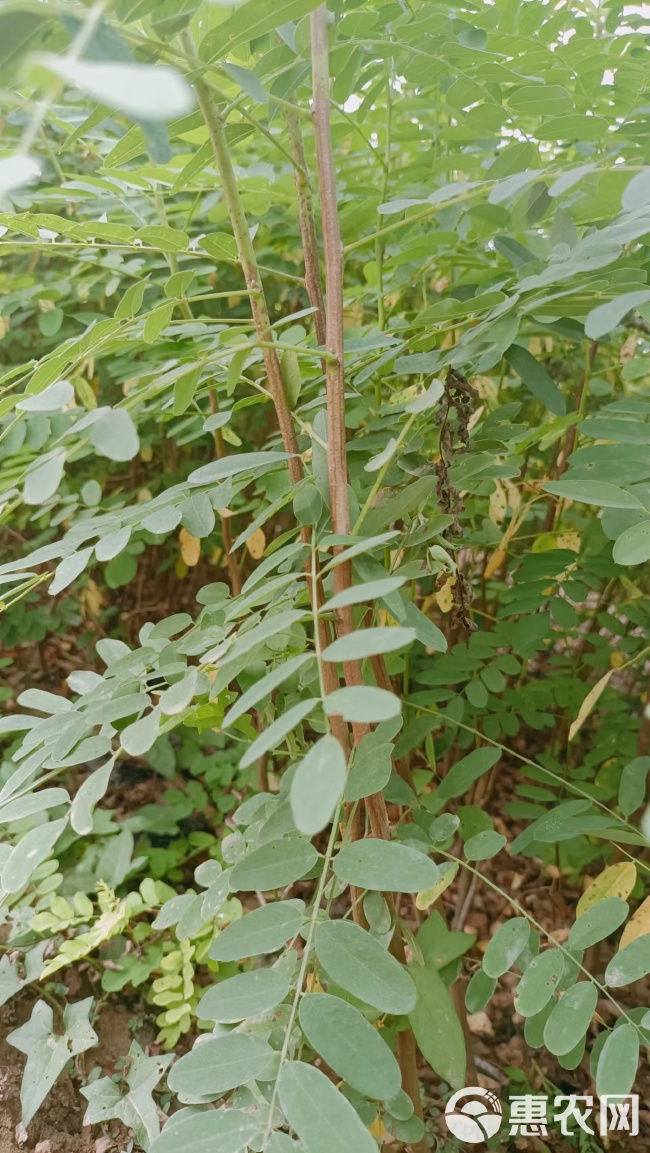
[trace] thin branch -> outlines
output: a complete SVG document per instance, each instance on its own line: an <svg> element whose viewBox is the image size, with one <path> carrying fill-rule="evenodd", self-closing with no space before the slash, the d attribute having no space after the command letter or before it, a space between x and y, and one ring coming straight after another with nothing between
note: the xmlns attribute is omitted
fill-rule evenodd
<svg viewBox="0 0 650 1153"><path fill-rule="evenodd" d="M270 390L285 451L291 454L288 464L292 485L303 478L303 467L300 458L292 414L285 393L279 358L273 344L273 333L259 269L225 135L223 120L209 88L204 79L197 75L195 82L197 98L208 132L220 177L247 288L251 291L251 311L261 346ZM190 32L184 32L184 43L189 56L195 59L196 55Z"/></svg>
<svg viewBox="0 0 650 1153"><path fill-rule="evenodd" d="M312 195L300 121L295 109L291 108L286 111L286 120L294 169L300 227L302 239L305 270L305 282L311 306L316 309L313 318L315 332L319 345L324 346L326 341L324 301L323 297L318 246L314 216Z"/></svg>

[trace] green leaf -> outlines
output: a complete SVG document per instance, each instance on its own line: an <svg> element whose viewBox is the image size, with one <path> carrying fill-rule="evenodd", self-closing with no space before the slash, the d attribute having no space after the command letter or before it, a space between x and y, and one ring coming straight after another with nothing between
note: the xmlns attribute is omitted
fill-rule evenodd
<svg viewBox="0 0 650 1153"><path fill-rule="evenodd" d="M35 395L28 396L16 403L16 411L50 413L59 412L67 406L74 398L74 389L68 380L59 380Z"/></svg>
<svg viewBox="0 0 650 1153"><path fill-rule="evenodd" d="M561 997L552 1010L544 1028L544 1044L553 1055L560 1056L570 1053L572 1049L581 1042L587 1031L597 1004L598 994L596 986L589 981L583 981L574 985Z"/></svg>
<svg viewBox="0 0 650 1153"><path fill-rule="evenodd" d="M269 470L285 463L290 458L290 454L276 451L241 453L235 456L225 457L204 466L191 473L188 479L191 484L210 484L244 472L252 472L258 469Z"/></svg>
<svg viewBox="0 0 650 1153"><path fill-rule="evenodd" d="M135 235L147 245L164 252L175 252L182 251L188 247L189 237L184 231L162 224L158 224L142 228ZM162 305L168 311L172 306ZM171 316L171 310L167 313Z"/></svg>
<svg viewBox="0 0 650 1153"><path fill-rule="evenodd" d="M242 973L219 982L203 994L196 1011L199 1018L222 1023L234 1023L252 1017L268 1013L283 1001L289 992L289 983L283 973L273 969L260 969L255 971Z"/></svg>
<svg viewBox="0 0 650 1153"><path fill-rule="evenodd" d="M219 1096L225 1092L244 1084L265 1073L273 1056L273 1050L261 1037L251 1034L233 1032L225 1035L199 1042L192 1051L179 1059L172 1067L168 1076L168 1086L174 1092L193 1096Z"/></svg>
<svg viewBox="0 0 650 1153"><path fill-rule="evenodd" d="M30 467L26 474L23 490L23 500L28 505L43 505L57 492L63 477L66 454L64 450L59 450L41 461Z"/></svg>
<svg viewBox="0 0 650 1153"><path fill-rule="evenodd" d="M568 947L572 949L583 950L588 948L609 936L626 920L629 910L627 902L619 897L607 897L580 915L571 928L568 940Z"/></svg>
<svg viewBox="0 0 650 1153"><path fill-rule="evenodd" d="M308 1042L333 1070L357 1091L375 1100L391 1100L399 1093L401 1086L401 1075L396 1059L378 1031L370 1024L356 1008L339 998L328 994L319 993L304 995L300 1003L299 1022Z"/></svg>
<svg viewBox="0 0 650 1153"><path fill-rule="evenodd" d="M277 747L292 730L312 712L319 702L315 697L299 702L277 718L250 746L240 761L240 768L244 769L258 760L266 752Z"/></svg>
<svg viewBox="0 0 650 1153"><path fill-rule="evenodd" d="M91 834L93 827L93 812L96 805L104 796L108 788L111 774L115 761L111 759L104 765L90 773L77 791L71 806L70 817L70 822L75 832L81 836Z"/></svg>
<svg viewBox="0 0 650 1153"><path fill-rule="evenodd" d="M370 889L388 892L416 892L432 888L439 879L439 868L422 852L396 841L392 842L371 838L350 842L342 848L334 860L333 869L338 878L360 889Z"/></svg>
<svg viewBox="0 0 650 1153"><path fill-rule="evenodd" d="M391 778L394 746L388 742L380 743L383 739L381 733L382 725L377 730L364 736L354 751L344 793L346 801L353 802L382 790Z"/></svg>
<svg viewBox="0 0 650 1153"><path fill-rule="evenodd" d="M385 596L399 589L404 583L404 577L387 577L352 586L333 596L322 608L320 612L327 612L354 604L367 603Z"/></svg>
<svg viewBox="0 0 650 1153"><path fill-rule="evenodd" d="M151 749L158 736L160 724L160 709L157 707L141 718L126 727L120 734L120 743L125 752L132 756L142 756Z"/></svg>
<svg viewBox="0 0 650 1153"><path fill-rule="evenodd" d="M642 504L636 497L615 485L603 481L591 480L572 480L568 477L558 481L548 482L542 486L545 491L557 496L602 507L619 508L643 508Z"/></svg>
<svg viewBox="0 0 650 1153"><path fill-rule="evenodd" d="M466 1054L464 1034L448 990L436 968L428 966L424 967L414 964L409 966L409 972L417 990L417 1003L409 1014L409 1020L418 1045L423 1055L437 1074L455 1089L462 1087L465 1082Z"/></svg>
<svg viewBox="0 0 650 1153"><path fill-rule="evenodd" d="M121 320L133 318L139 311L142 306L145 291L147 287L147 280L141 280L128 288L121 299L114 313L115 319Z"/></svg>
<svg viewBox="0 0 650 1153"><path fill-rule="evenodd" d="M9 797L4 804L0 802L0 824L7 824L12 822L37 813L43 812L69 802L69 796L66 790L59 788L43 789L36 793L28 794L13 800Z"/></svg>
<svg viewBox="0 0 650 1153"><path fill-rule="evenodd" d="M247 914L241 919L233 922L220 932L211 946L210 957L221 962L232 961L277 951L298 934L303 921L304 903L298 900L271 903L260 907Z"/></svg>
<svg viewBox="0 0 650 1153"><path fill-rule="evenodd" d="M624 767L620 779L618 800L619 806L624 817L629 818L642 804L645 798L647 774L650 768L650 757L645 756L635 758Z"/></svg>
<svg viewBox="0 0 650 1153"><path fill-rule="evenodd" d="M330 978L348 992L385 1013L398 1014L408 1013L415 1005L417 994L412 980L395 958L383 949L380 943L361 927L347 921L321 923L316 930L315 947L317 955Z"/></svg>
<svg viewBox="0 0 650 1153"><path fill-rule="evenodd" d="M572 114L546 121L536 129L537 139L554 142L559 140L570 141L574 140L585 141L598 140L608 131L608 123L603 117Z"/></svg>
<svg viewBox="0 0 650 1153"><path fill-rule="evenodd" d="M650 519L628 527L615 541L613 551L613 559L615 563L624 566L641 564L650 559Z"/></svg>
<svg viewBox="0 0 650 1153"><path fill-rule="evenodd" d="M95 547L95 555L97 560L101 562L112 560L122 552L129 542L132 530L130 526L125 526L100 538Z"/></svg>
<svg viewBox="0 0 650 1153"><path fill-rule="evenodd" d="M526 947L530 934L530 924L525 918L513 918L501 925L491 939L486 950L483 961L483 967L487 975L491 977L499 977L508 971Z"/></svg>
<svg viewBox="0 0 650 1153"><path fill-rule="evenodd" d="M198 387L202 372L202 366L199 365L192 368L186 373L176 379L174 383L174 389L173 412L175 416L181 415L189 408Z"/></svg>
<svg viewBox="0 0 650 1153"><path fill-rule="evenodd" d="M197 492L189 496L181 506L181 523L191 535L200 539L208 537L213 531L215 524L215 513L207 493Z"/></svg>
<svg viewBox="0 0 650 1153"><path fill-rule="evenodd" d="M565 969L564 955L558 948L551 948L534 957L527 966L515 993L515 1009L521 1016L530 1017L540 1012L548 1003L557 989Z"/></svg>
<svg viewBox="0 0 650 1153"><path fill-rule="evenodd" d="M301 838L293 837L286 837L270 841L260 847L249 852L233 866L231 877L231 891L267 891L289 885L302 877L312 869L318 858L317 852L310 843Z"/></svg>
<svg viewBox="0 0 650 1153"><path fill-rule="evenodd" d="M163 715L172 716L182 713L190 704L195 694L199 672L197 666L192 666L182 677L162 693L159 699L159 707Z"/></svg>
<svg viewBox="0 0 650 1153"><path fill-rule="evenodd" d="M173 1114L167 1122L162 1133L150 1148L150 1153L178 1153L182 1149L190 1149L194 1153L241 1153L260 1131L259 1118L242 1110L221 1108L216 1110L206 1110L199 1113L189 1109Z"/></svg>
<svg viewBox="0 0 650 1153"><path fill-rule="evenodd" d="M636 1079L640 1049L639 1030L632 1023L623 1023L611 1031L605 1041L598 1060L596 1079L596 1091L599 1097L606 1095L616 1095L627 1096L631 1091Z"/></svg>
<svg viewBox="0 0 650 1153"><path fill-rule="evenodd" d="M172 319L175 306L173 303L167 303L160 306L149 313L145 320L143 331L143 339L146 344L155 344Z"/></svg>
<svg viewBox="0 0 650 1153"><path fill-rule="evenodd" d="M272 692L276 688L300 669L311 659L311 654L302 654L282 663L264 677L257 681L239 697L226 714L222 723L222 728L227 728L234 724L238 719Z"/></svg>
<svg viewBox="0 0 650 1153"><path fill-rule="evenodd" d="M402 707L401 699L391 692L370 686L355 686L335 690L326 696L323 703L327 715L340 714L346 721L362 723L376 723L400 715Z"/></svg>
<svg viewBox="0 0 650 1153"><path fill-rule="evenodd" d="M117 462L129 461L138 454L140 447L138 433L131 417L125 409L112 409L98 410L98 415L91 427L90 438L94 448L100 455Z"/></svg>
<svg viewBox="0 0 650 1153"><path fill-rule="evenodd" d="M88 548L66 557L59 563L55 571L54 577L48 588L49 595L56 596L75 580L85 569L93 554L93 548Z"/></svg>
<svg viewBox="0 0 650 1153"><path fill-rule="evenodd" d="M405 405L405 411L414 414L426 411L435 406L444 393L445 389L444 383L440 380L434 379L429 385L426 391Z"/></svg>
<svg viewBox="0 0 650 1153"><path fill-rule="evenodd" d="M465 932L458 932L449 930L443 917L437 910L433 910L422 923L417 931L416 942L424 957L426 967L439 969L462 956L470 949L475 942L475 936ZM453 862L446 862L453 869L457 869Z"/></svg>
<svg viewBox="0 0 650 1153"><path fill-rule="evenodd" d="M471 1014L482 1011L490 1001L497 987L497 979L488 977L481 967L474 972L467 985L465 1000L467 1012Z"/></svg>
<svg viewBox="0 0 650 1153"><path fill-rule="evenodd" d="M84 91L96 101L136 119L154 120L171 120L185 115L195 105L191 87L180 74L168 66L127 63L114 63L86 62L70 57L45 54L38 57L39 63L67 83Z"/></svg>
<svg viewBox="0 0 650 1153"><path fill-rule="evenodd" d="M12 850L5 862L0 875L0 887L6 893L17 892L24 887L40 864L49 858L56 843L67 825L67 817L42 825L40 825L26 833Z"/></svg>
<svg viewBox="0 0 650 1153"><path fill-rule="evenodd" d="M119 1086L110 1077L98 1078L81 1091L87 1099L88 1105L83 1125L102 1123L114 1118L128 1126L137 1142L146 1150L160 1134L160 1123L153 1093L166 1069L173 1059L173 1055L146 1057L137 1042L133 1042L129 1050L125 1076L129 1091L123 1094Z"/></svg>
<svg viewBox="0 0 650 1153"><path fill-rule="evenodd" d="M288 23L297 21L318 7L318 0L248 0L247 4L239 4L232 13L209 34L201 45L201 57L205 60L217 60L231 53L240 45L248 42Z"/></svg>
<svg viewBox="0 0 650 1153"><path fill-rule="evenodd" d="M585 324L585 335L592 340L598 340L607 335L618 326L627 314L631 311L650 301L650 290L642 290L617 296L592 310L587 317Z"/></svg>
<svg viewBox="0 0 650 1153"><path fill-rule="evenodd" d="M521 378L531 393L547 407L550 411L559 416L564 416L566 412L564 397L553 379L547 371L528 350L517 344L513 344L504 352L504 358Z"/></svg>
<svg viewBox="0 0 650 1153"><path fill-rule="evenodd" d="M92 997L67 1005L64 1010L63 1019L64 1034L60 1035L54 1032L52 1008L43 1001L37 1001L28 1022L6 1036L8 1043L28 1056L21 1085L22 1125L28 1125L69 1060L97 1044L97 1035L90 1025L88 1020L93 1001Z"/></svg>
<svg viewBox="0 0 650 1153"><path fill-rule="evenodd" d="M320 1070L300 1062L288 1062L283 1068L278 1079L278 1096L284 1115L308 1153L369 1153L377 1153L377 1146L352 1105Z"/></svg>
<svg viewBox="0 0 650 1153"><path fill-rule="evenodd" d="M650 972L650 933L639 937L630 944L616 954L608 964L605 975L605 983L611 987L622 987L639 980Z"/></svg>
<svg viewBox="0 0 650 1153"><path fill-rule="evenodd" d="M485 830L469 838L464 845L464 852L467 859L473 861L485 860L495 856L502 850L507 843L507 837L492 830Z"/></svg>
<svg viewBox="0 0 650 1153"><path fill-rule="evenodd" d="M322 655L322 659L331 662L341 662L351 660L360 660L374 655L396 651L411 643L415 638L415 630L396 627L388 627L363 629L351 633L335 641L325 649Z"/></svg>
<svg viewBox="0 0 650 1153"><path fill-rule="evenodd" d="M465 794L476 780L495 765L502 755L499 749L484 747L475 750L453 765L437 789L436 798L443 801Z"/></svg>
<svg viewBox="0 0 650 1153"><path fill-rule="evenodd" d="M330 735L324 735L309 751L305 757L298 765L292 778L289 796L293 819L297 829L305 835L312 836L319 832L329 824L336 810L344 789L347 770L345 756L339 742Z"/></svg>

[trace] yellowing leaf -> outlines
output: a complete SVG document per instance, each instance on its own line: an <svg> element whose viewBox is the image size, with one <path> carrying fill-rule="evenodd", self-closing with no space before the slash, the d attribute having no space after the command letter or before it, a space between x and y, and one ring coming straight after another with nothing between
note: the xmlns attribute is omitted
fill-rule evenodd
<svg viewBox="0 0 650 1153"><path fill-rule="evenodd" d="M509 545L519 528L524 518L514 515L507 527L500 544L487 562L484 575L486 580L491 578L498 570L506 560Z"/></svg>
<svg viewBox="0 0 650 1153"><path fill-rule="evenodd" d="M623 949L640 937L650 933L650 897L647 897L637 910L625 928L620 941L619 949Z"/></svg>
<svg viewBox="0 0 650 1153"><path fill-rule="evenodd" d="M499 546L490 557L486 565L484 575L486 579L490 579L501 567L505 561L507 556L506 550L501 546Z"/></svg>
<svg viewBox="0 0 650 1153"><path fill-rule="evenodd" d="M450 612L454 605L454 587L456 583L456 577L450 576L445 581L441 588L437 592L436 597L437 603L442 612L446 613Z"/></svg>
<svg viewBox="0 0 650 1153"><path fill-rule="evenodd" d="M90 617L97 618L99 615L104 602L104 599L98 586L94 580L90 578L85 589L81 593L79 598L82 604L84 610Z"/></svg>
<svg viewBox="0 0 650 1153"><path fill-rule="evenodd" d="M610 665L612 669L619 669L625 664L627 659L624 653L615 650L610 656Z"/></svg>
<svg viewBox="0 0 650 1153"><path fill-rule="evenodd" d="M489 501L489 519L496 524L500 524L503 520L507 511L508 503L505 491L503 486L497 479L495 490L490 496Z"/></svg>
<svg viewBox="0 0 650 1153"><path fill-rule="evenodd" d="M573 551L579 554L580 548L580 534L576 531L566 531L558 535L556 544L558 549L563 549Z"/></svg>
<svg viewBox="0 0 650 1153"><path fill-rule="evenodd" d="M421 911L426 909L433 905L447 888L451 885L455 878L459 868L459 864L450 863L450 867L446 869L437 884L429 890L417 893L416 898L416 908Z"/></svg>
<svg viewBox="0 0 650 1153"><path fill-rule="evenodd" d="M615 670L610 669L599 679L586 696L581 705L576 719L572 724L569 730L568 741L573 740L596 705Z"/></svg>
<svg viewBox="0 0 650 1153"><path fill-rule="evenodd" d="M388 1140L389 1141L394 1139L384 1125L379 1113L376 1118L368 1128L371 1135L376 1139L381 1142Z"/></svg>
<svg viewBox="0 0 650 1153"><path fill-rule="evenodd" d="M184 528L182 528L179 535L179 540L182 558L185 564L189 567L194 567L199 561L201 553L201 544L200 539L193 536Z"/></svg>
<svg viewBox="0 0 650 1153"><path fill-rule="evenodd" d="M263 556L266 545L266 538L263 530L259 528L250 535L246 541L246 546L249 553L255 560L259 559Z"/></svg>
<svg viewBox="0 0 650 1153"><path fill-rule="evenodd" d="M509 506L511 510L516 512L521 506L522 500L521 493L518 487L509 480L505 480L504 483L506 489L508 506Z"/></svg>
<svg viewBox="0 0 650 1153"><path fill-rule="evenodd" d="M577 905L576 913L579 917L604 899L614 897L625 899L629 896L635 885L637 877L636 868L633 862L622 862L605 868L591 883L581 897ZM648 925L650 929L650 908Z"/></svg>

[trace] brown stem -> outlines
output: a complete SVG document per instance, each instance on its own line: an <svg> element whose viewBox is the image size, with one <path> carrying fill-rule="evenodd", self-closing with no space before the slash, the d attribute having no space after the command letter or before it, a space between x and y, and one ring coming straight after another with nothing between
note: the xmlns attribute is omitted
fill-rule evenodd
<svg viewBox="0 0 650 1153"><path fill-rule="evenodd" d="M327 28L327 9L324 3L311 14L311 33L313 96L312 105L320 197L325 265L326 303L325 347L330 357L326 365L327 412L328 422L328 466L332 527L335 534L347 535L350 531L345 413L344 333L343 316L343 255L337 201L336 176L330 128L330 85ZM418 1116L422 1117L416 1061L416 1046L411 1030L406 1030L399 1044L398 1055L404 1088L409 1093ZM383 793L364 799L372 835L382 839L390 839L390 827ZM340 638L354 629L353 608L347 607L336 612L336 633ZM346 661L343 666L346 686L355 686L364 684L359 661ZM334 568L334 592L346 589L351 585L351 565L343 563ZM352 729L356 745L368 730L368 725L355 724ZM393 939L395 948L404 960L404 946L400 932L398 928ZM415 1153L427 1153L425 1140L411 1147Z"/></svg>
<svg viewBox="0 0 650 1153"><path fill-rule="evenodd" d="M402 1087L412 1101L415 1115L424 1122L423 1108L420 1093L417 1065L417 1047L414 1035L411 1029L406 1029L398 1032L396 1041L397 1057L402 1076ZM393 935L390 946L390 953L402 964L406 964L406 955L401 931L398 923ZM408 1144L412 1153L429 1153L425 1136L418 1142Z"/></svg>
<svg viewBox="0 0 650 1153"><path fill-rule="evenodd" d="M328 466L332 527L335 534L347 535L350 531L345 413L344 335L343 314L343 257L337 200L336 175L331 138L330 111L330 87L326 5L322 5L311 14L311 29L313 96L312 103L322 222L326 288L326 322L325 345L330 358L326 365L327 412L328 426ZM389 824L383 795L377 794L365 801L373 836L389 838ZM336 611L336 631L339 638L354 630L353 610L350 605ZM343 563L334 568L334 593L351 587L351 564ZM343 666L346 686L360 686L364 683L359 661L346 661ZM353 724L355 745L369 730L367 724Z"/></svg>
<svg viewBox="0 0 650 1153"><path fill-rule="evenodd" d="M583 415L586 407L587 391L590 376L597 353L598 345L597 341L592 341L589 346L585 367L581 373L579 386L575 398L574 411ZM577 433L575 424L568 429L563 447L552 480L561 477L566 470L569 458L574 451ZM548 506L544 526L544 531L551 531L557 523L559 518L559 512L562 507L562 500L558 501L552 497Z"/></svg>
<svg viewBox="0 0 650 1153"><path fill-rule="evenodd" d="M232 536L229 517L221 516L221 527L225 558L230 580L232 597L240 596L242 587L242 581L237 556L232 551ZM217 459L222 459L226 454L224 441L220 428L216 428L213 435ZM219 411L217 394L215 389L209 389L209 401L211 412L215 413Z"/></svg>
<svg viewBox="0 0 650 1153"><path fill-rule="evenodd" d="M224 197L228 210L247 288L251 294L251 309L256 332L262 347L263 359L285 451L291 454L288 465L292 483L296 485L303 476L303 472L292 415L285 393L279 358L273 346L273 333L261 278L225 135L223 120L209 88L198 70L194 82L198 102L206 125L214 156L221 179ZM184 36L187 53L195 60L196 55L190 34Z"/></svg>
<svg viewBox="0 0 650 1153"><path fill-rule="evenodd" d="M300 118L294 109L287 109L286 118L291 153L294 161L294 170L305 271L305 282L310 304L316 310L313 315L314 328L319 345L324 346L326 340L324 299L322 289L319 254L313 207L312 193L304 147Z"/></svg>
<svg viewBox="0 0 650 1153"><path fill-rule="evenodd" d="M326 370L328 433L328 456L332 525L335 534L349 534L350 522L347 487L348 483L345 420L344 335L343 318L343 255L337 203L336 179L330 129L330 91L326 5L322 5L311 14L313 89L313 115L317 162L319 178L327 294L325 346L332 359L328 361ZM350 583L350 565L339 565L335 570L335 587L346 588Z"/></svg>

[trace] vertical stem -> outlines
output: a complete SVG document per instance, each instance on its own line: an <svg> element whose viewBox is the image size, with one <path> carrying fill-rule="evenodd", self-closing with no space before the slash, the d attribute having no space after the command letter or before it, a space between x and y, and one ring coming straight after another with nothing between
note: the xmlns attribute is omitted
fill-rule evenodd
<svg viewBox="0 0 650 1153"><path fill-rule="evenodd" d="M337 201L336 176L331 137L330 112L330 87L326 5L322 5L311 14L312 69L313 79L313 116L320 194L325 264L326 296L326 349L330 357L326 366L328 438L328 467L332 526L335 534L347 535L350 531L345 413L344 338L343 313L343 257ZM373 834L386 840L389 835L389 825L383 796L378 794L365 800ZM336 630L339 637L354 631L353 607L347 606L336 610ZM338 565L334 570L334 588L337 593L351 586L351 566L349 562ZM347 686L359 686L364 683L359 661L345 661L343 667ZM353 724L355 744L369 731L367 724Z"/></svg>
<svg viewBox="0 0 650 1153"><path fill-rule="evenodd" d="M384 165L382 170L381 193L380 204L385 202L390 170L392 119L392 105L391 64L387 61L386 119L385 130ZM383 275L383 267L384 247L383 238L377 236L375 240L375 260L377 271L378 308L378 324L381 331L385 329L385 309ZM378 215L377 230L381 228L383 221ZM381 398L379 393L379 403Z"/></svg>
<svg viewBox="0 0 650 1153"><path fill-rule="evenodd" d="M324 3L311 14L311 32L313 95L313 118L320 192L325 264L326 299L326 350L333 359L326 364L328 435L328 465L332 526L335 534L347 535L350 531L345 414L344 337L343 314L343 257L337 201L336 176L330 128L330 86L327 29L327 7ZM401 1040L398 1054L404 1088L411 1098L418 1115L422 1116L417 1072L415 1039L411 1036ZM379 793L364 800L373 836L384 839L390 838L390 828L384 797ZM351 565L343 563L334 568L334 587L337 592L349 587L351 582ZM363 685L361 665L358 661L347 661L343 665L346 685ZM352 631L354 624L352 607L337 611L337 635L342 636ZM392 946L404 958L404 945L398 928ZM353 725L355 744L368 730L368 725ZM426 1153L426 1140L411 1146L413 1153Z"/></svg>
<svg viewBox="0 0 650 1153"><path fill-rule="evenodd" d="M326 341L325 320L325 309L322 288L318 245L313 208L312 193L304 147L300 118L294 109L287 108L286 119L291 152L293 159L300 228L302 238L306 288L311 306L316 310L313 316L314 328L319 345L324 346Z"/></svg>
<svg viewBox="0 0 650 1153"><path fill-rule="evenodd" d="M206 126L220 177L246 284L251 294L251 309L258 338L262 345L262 352L269 385L285 450L292 455L287 463L293 485L302 479L303 473L292 415L285 393L279 359L273 345L273 336L268 309L258 265L226 140L223 121L211 92L199 69L194 81L197 98ZM191 35L188 31L184 35L184 43L190 59L195 60L196 55Z"/></svg>
<svg viewBox="0 0 650 1153"><path fill-rule="evenodd" d="M336 177L331 140L330 111L330 86L327 31L327 5L322 5L311 14L312 62L313 78L313 114L317 161L319 177L326 278L326 350L334 359L326 364L329 476L332 523L334 534L347 534L350 530L347 484L348 480L345 423L344 334L343 321L343 255L337 203ZM335 571L343 588L349 585L349 565L339 565Z"/></svg>
<svg viewBox="0 0 650 1153"><path fill-rule="evenodd" d="M232 551L232 535L228 516L221 516L221 529L226 563L230 578L232 597L240 596L242 586L241 575L237 556ZM221 460L225 455L225 447L221 429L217 428L213 432L216 457ZM209 400L211 412L215 413L219 411L218 401L216 389L210 389Z"/></svg>

